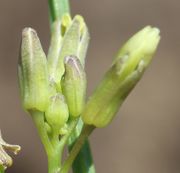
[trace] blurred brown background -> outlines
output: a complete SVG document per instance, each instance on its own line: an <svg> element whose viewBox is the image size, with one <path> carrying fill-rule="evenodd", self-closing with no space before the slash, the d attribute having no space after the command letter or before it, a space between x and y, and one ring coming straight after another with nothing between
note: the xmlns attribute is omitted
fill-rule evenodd
<svg viewBox="0 0 180 173"><path fill-rule="evenodd" d="M78 13L82 14L85 18L90 29L91 37L91 42L88 54L86 66L88 79L88 94L91 94L93 90L110 64L120 45L134 33L146 25L152 25L160 28L162 37L161 43L152 65L146 73L144 77L126 101L116 118L111 125L104 129L100 129L95 131L91 138L91 143L97 170L98 173L180 173L180 94L179 90L180 86L180 19L180 0L75 0L71 0L72 9L73 14ZM37 30L45 50L47 51L49 40L49 29L47 0L0 0L0 124L5 140L22 146L22 151L15 159L14 166L7 171L9 173L47 173L46 157L38 136L30 117L22 109L20 104L17 80L17 63L22 27L31 26Z"/></svg>

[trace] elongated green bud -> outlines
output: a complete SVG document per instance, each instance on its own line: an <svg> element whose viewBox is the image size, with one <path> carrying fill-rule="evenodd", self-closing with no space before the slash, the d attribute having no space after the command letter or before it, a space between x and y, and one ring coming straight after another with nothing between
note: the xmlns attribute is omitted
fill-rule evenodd
<svg viewBox="0 0 180 173"><path fill-rule="evenodd" d="M59 21L55 21L52 26L51 40L50 45L48 52L47 58L48 60L48 69L51 79L49 80L52 80L54 78L56 66L58 60L59 54L61 48L62 40L63 39L61 33L62 32L61 29L61 21L57 20Z"/></svg>
<svg viewBox="0 0 180 173"><path fill-rule="evenodd" d="M112 66L109 70L105 75L105 76L93 94L90 98L82 114L82 118L85 123L91 125L98 127L103 127L107 125L111 122L118 110L121 105L130 92L134 87L142 76L143 73L149 64L156 49L159 41L160 40L159 31L157 28L146 27L131 38L120 51Z"/></svg>
<svg viewBox="0 0 180 173"><path fill-rule="evenodd" d="M121 78L124 78L136 68L138 63L142 60L144 61L145 66L148 66L152 59L152 57L155 52L157 48L157 46L160 40L159 32L160 34L160 32L158 28L152 28L151 26L147 26L141 30L129 39L121 49L120 49L116 59L120 59L125 56L129 57L127 62L121 71L122 71Z"/></svg>
<svg viewBox="0 0 180 173"><path fill-rule="evenodd" d="M48 59L48 71L50 75L50 81L55 84L55 88L56 87L58 91L61 91L61 87L58 83L58 86L55 82L56 74L56 70L59 57L60 52L61 50L63 38L64 34L71 23L71 19L69 15L67 14L63 16L62 20L58 20L53 23L52 26L51 40L50 47L49 47L47 59Z"/></svg>
<svg viewBox="0 0 180 173"><path fill-rule="evenodd" d="M86 84L86 76L83 68L79 60L74 56L67 56L65 59L65 72L64 77L62 81L62 85L63 93L64 94L68 105L69 111L71 116L75 117L80 116L84 107L85 102Z"/></svg>
<svg viewBox="0 0 180 173"><path fill-rule="evenodd" d="M80 61L84 68L85 64L85 60L86 56L89 43L90 37L88 29L86 25L85 26L85 22L81 30L81 32L82 35L81 35L79 44L78 49L77 57L78 57Z"/></svg>
<svg viewBox="0 0 180 173"><path fill-rule="evenodd" d="M56 94L56 95L51 97L50 100L49 106L48 106L46 111L45 114L46 119L49 125L53 128L55 128L59 130L67 121L69 116L68 107L65 101L65 99L63 95L61 94Z"/></svg>
<svg viewBox="0 0 180 173"><path fill-rule="evenodd" d="M61 35L62 39L61 41L61 45L59 49L60 50L57 58L57 53L55 57L56 60L52 60L55 58L52 58L48 59L48 66L50 75L53 79L57 85L60 85L61 78L64 73L64 59L66 56L73 55L77 56L83 65L84 67L84 60L86 56L87 49L89 41L89 35L87 27L82 16L79 15L75 16L73 20L71 22L70 16L69 18L67 14L62 18L61 29ZM62 86L58 86L59 89Z"/></svg>
<svg viewBox="0 0 180 173"><path fill-rule="evenodd" d="M49 93L48 90L48 81L47 62L46 57L38 37L36 31L30 28L25 28L22 33L21 54L19 59L18 70L19 80L21 95L23 106L26 110L32 110L45 111L46 108L48 104Z"/></svg>

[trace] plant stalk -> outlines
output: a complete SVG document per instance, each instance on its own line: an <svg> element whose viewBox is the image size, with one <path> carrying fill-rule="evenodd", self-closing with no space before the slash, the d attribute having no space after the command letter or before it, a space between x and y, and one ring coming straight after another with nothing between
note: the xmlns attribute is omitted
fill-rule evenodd
<svg viewBox="0 0 180 173"><path fill-rule="evenodd" d="M34 111L29 112L31 113L32 117L37 129L40 136L42 142L44 146L46 153L48 157L48 173L58 173L60 170L60 150L57 146L59 145L54 145L52 144L57 144L58 137L55 142L54 137L52 141L51 141L48 136L45 126L44 117L44 112Z"/></svg>
<svg viewBox="0 0 180 173"><path fill-rule="evenodd" d="M5 171L3 167L4 166L0 166L0 173L5 173Z"/></svg>
<svg viewBox="0 0 180 173"><path fill-rule="evenodd" d="M71 167L75 159L82 147L84 143L90 134L91 134L95 127L93 126L84 125L82 132L76 142L69 154L69 156L65 162L64 163L61 170L61 173L67 173Z"/></svg>
<svg viewBox="0 0 180 173"><path fill-rule="evenodd" d="M51 23L58 19L61 20L61 19L64 14L68 13L70 14L69 0L48 0L49 5L49 9L50 15L49 13Z"/></svg>
<svg viewBox="0 0 180 173"><path fill-rule="evenodd" d="M90 145L88 140L86 139L80 151L76 157L72 165L72 167L73 173L96 173L93 161L93 157L92 157ZM69 152L71 151L79 136L81 132L83 127L83 123L81 119L81 117L76 127L71 135L68 140L68 146Z"/></svg>

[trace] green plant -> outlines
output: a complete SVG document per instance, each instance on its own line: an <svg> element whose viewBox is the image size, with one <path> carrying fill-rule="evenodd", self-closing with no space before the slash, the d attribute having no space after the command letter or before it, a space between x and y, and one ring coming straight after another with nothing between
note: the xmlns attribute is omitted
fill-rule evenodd
<svg viewBox="0 0 180 173"><path fill-rule="evenodd" d="M100 83L86 103L86 75L84 69L85 59L89 41L89 35L88 28L82 16L78 15L71 19L69 4L68 0L49 0L49 5L51 29L51 40L49 50L46 57L39 39L35 30L30 28L25 28L22 33L21 54L18 65L18 73L22 104L24 108L31 116L36 126L47 155L49 173L67 173L72 166L74 173L95 173L88 137L96 128L101 128L110 124L125 99L141 78L145 70L150 63L158 45L160 38L158 29L147 26L130 38L119 51L116 57ZM69 154L65 160L62 160L63 151L67 145L69 149Z"/></svg>

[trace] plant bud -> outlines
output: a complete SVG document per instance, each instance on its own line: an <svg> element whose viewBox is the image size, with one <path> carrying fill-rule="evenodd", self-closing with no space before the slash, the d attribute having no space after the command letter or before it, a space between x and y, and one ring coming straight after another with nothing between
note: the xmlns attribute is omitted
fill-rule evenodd
<svg viewBox="0 0 180 173"><path fill-rule="evenodd" d="M21 54L19 60L18 69L19 81L22 100L23 105L26 110L32 110L45 111L46 107L47 107L49 95L48 88L48 81L47 62L46 57L38 37L36 31L30 28L25 28L22 33Z"/></svg>
<svg viewBox="0 0 180 173"><path fill-rule="evenodd" d="M86 86L86 76L83 68L79 60L74 56L67 56L65 59L65 72L64 77L62 81L62 87L63 93L65 96L68 106L70 114L70 116L76 117L81 115L80 114L82 113L82 108L83 110L85 102Z"/></svg>
<svg viewBox="0 0 180 173"><path fill-rule="evenodd" d="M58 20L53 23L52 26L51 41L49 49L47 58L48 60L48 71L50 75L50 81L54 82L55 86L58 91L61 91L61 87L58 83L58 86L55 82L55 76L57 65L58 60L62 44L64 34L71 23L71 17L67 14L62 17L62 20Z"/></svg>
<svg viewBox="0 0 180 173"><path fill-rule="evenodd" d="M104 127L110 123L114 117L118 110L121 105L130 92L134 87L142 76L142 75L146 68L149 64L156 49L160 38L158 29L149 27L146 27L131 38L120 51L117 58L115 59L113 64L109 71L105 75L105 76L93 94L90 98L82 114L82 118L85 124L93 125L96 127Z"/></svg>
<svg viewBox="0 0 180 173"><path fill-rule="evenodd" d="M56 69L56 65L58 60L59 54L61 47L62 42L61 27L61 21L57 20L59 21L55 21L52 25L52 27L51 40L50 45L47 58L48 60L48 70L50 77L50 79L48 79L52 82L51 83L55 84L54 79ZM59 90L61 90L60 88Z"/></svg>
<svg viewBox="0 0 180 173"><path fill-rule="evenodd" d="M79 15L75 16L73 20L71 21L66 14L62 19L62 28L61 26L62 31L61 33L62 37L62 41L59 51L60 49L58 56L55 61L53 59L52 62L53 62L52 64L50 58L48 64L50 71L50 75L58 86L60 83L62 77L64 73L64 59L66 56L73 55L77 56L80 60L82 64L84 64L84 60L85 58L88 45L89 41L89 35L88 30L83 18L80 16ZM59 85L58 88L61 88Z"/></svg>
<svg viewBox="0 0 180 173"><path fill-rule="evenodd" d="M160 32L158 28L152 28L151 26L147 26L141 30L129 39L125 44L120 50L118 54L116 59L120 59L125 56L129 57L127 62L121 71L122 71L121 78L124 78L136 68L138 63L142 60L144 61L144 65L147 66L148 66L152 59L153 55L155 52L157 48L157 46L160 40L159 32L160 34Z"/></svg>
<svg viewBox="0 0 180 173"><path fill-rule="evenodd" d="M85 60L88 47L90 38L87 26L84 24L81 32L82 35L81 36L79 44L77 57L78 57L80 61L84 68L85 62Z"/></svg>
<svg viewBox="0 0 180 173"><path fill-rule="evenodd" d="M65 101L65 99L63 95L59 93L55 95L50 98L49 106L48 106L46 111L45 113L45 117L47 121L48 124L53 128L57 128L59 132L59 130L62 126L63 128L63 126L67 121L69 116L68 107Z"/></svg>

